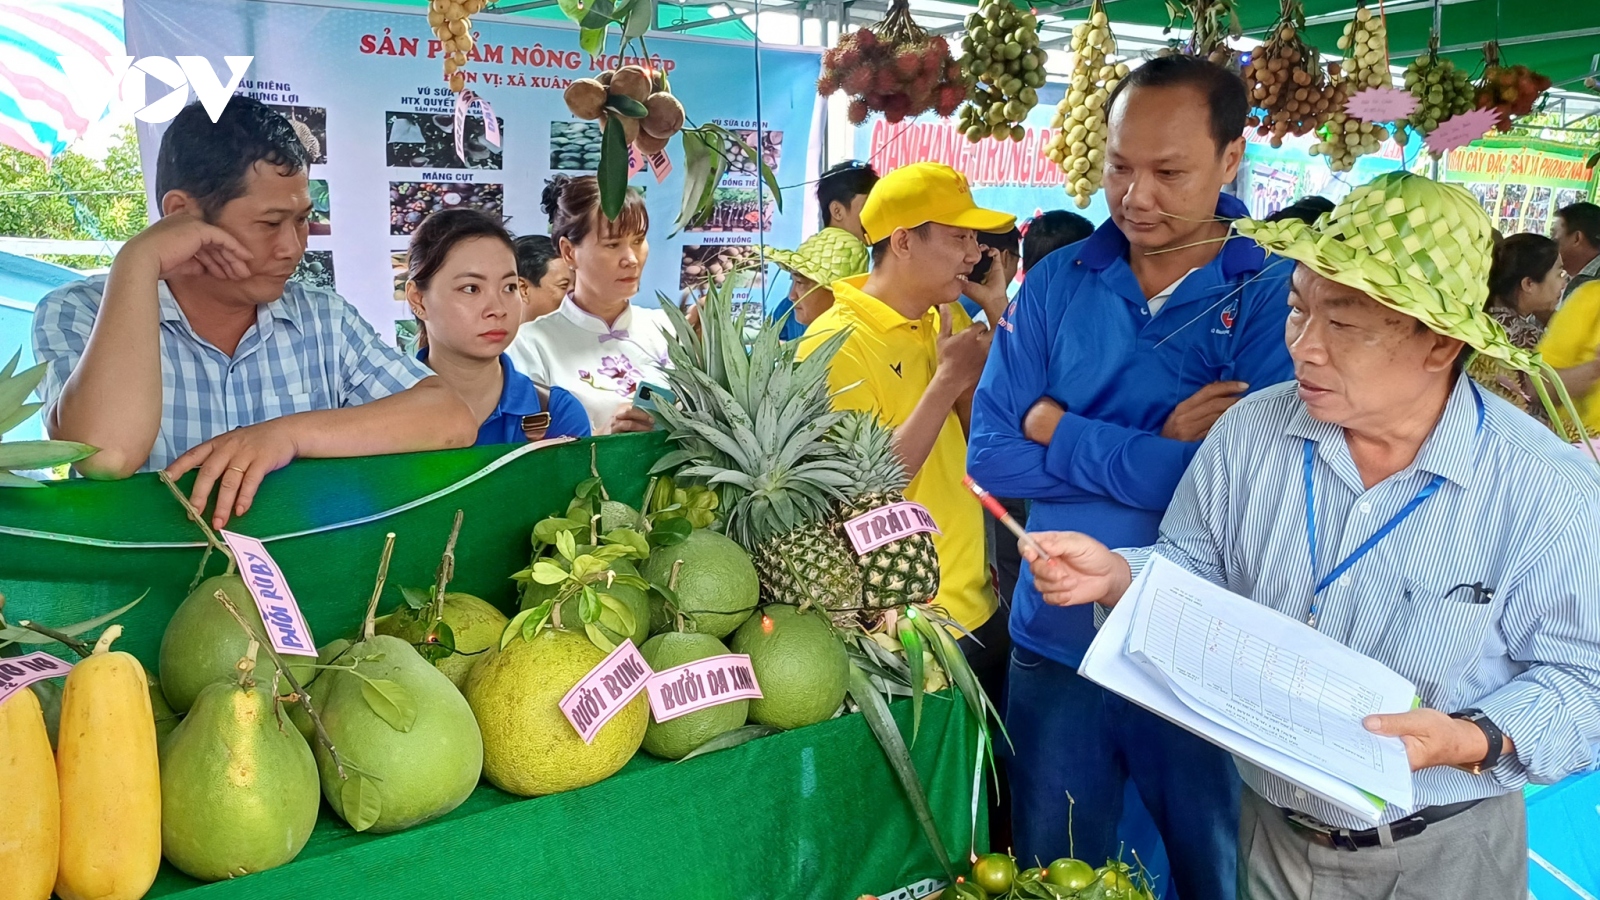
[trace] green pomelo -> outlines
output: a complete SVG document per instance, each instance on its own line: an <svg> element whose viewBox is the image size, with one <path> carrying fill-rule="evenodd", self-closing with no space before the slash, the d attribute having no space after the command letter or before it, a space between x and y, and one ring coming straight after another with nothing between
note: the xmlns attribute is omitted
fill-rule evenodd
<svg viewBox="0 0 1600 900"><path fill-rule="evenodd" d="M617 529L625 528L641 530L645 521L640 512L619 501L607 500L601 503L601 517L599 531L603 535Z"/></svg>
<svg viewBox="0 0 1600 900"><path fill-rule="evenodd" d="M147 672L146 676L155 724L158 745L163 742L176 728L182 718L169 704L162 690L158 680Z"/></svg>
<svg viewBox="0 0 1600 900"><path fill-rule="evenodd" d="M267 631L256 605L243 579L237 575L224 575L207 579L178 606L164 632L159 652L158 673L164 695L175 712L186 713L202 689L215 681L230 678L235 672L235 664L244 656L250 639L234 618L214 595L220 590L225 594L246 621L264 637ZM288 657L293 675L303 683L310 678L314 670Z"/></svg>
<svg viewBox="0 0 1600 900"><path fill-rule="evenodd" d="M701 710L663 722L656 722L652 714L641 747L650 754L667 759L681 759L711 739L745 724L750 700L742 699ZM659 673L690 662L729 653L729 649L719 640L706 634L668 632L649 639L639 650L653 671Z"/></svg>
<svg viewBox="0 0 1600 900"><path fill-rule="evenodd" d="M296 731L278 725L270 676L245 687L233 681L218 681L203 689L188 713L160 749L162 854L181 871L202 881L215 881L267 870L291 861L303 849L316 823L320 803L317 768L311 749Z"/></svg>
<svg viewBox="0 0 1600 900"><path fill-rule="evenodd" d="M641 692L600 728L590 743L586 745L557 705L564 695L606 657L583 633L544 628L530 641L516 635L504 650L491 650L475 668L467 686L467 699L482 726L484 746L484 774L495 787L520 796L537 796L575 789L596 783L620 770L640 748L649 716L647 697Z"/></svg>
<svg viewBox="0 0 1600 900"><path fill-rule="evenodd" d="M814 611L801 612L794 606L775 604L764 607L738 630L729 644L734 653L748 654L763 698L750 701L749 720L776 728L794 729L829 719L842 704L848 685L849 662L845 647L824 615Z"/></svg>
<svg viewBox="0 0 1600 900"><path fill-rule="evenodd" d="M757 574L748 554L733 541L712 531L697 529L685 540L675 545L656 549L642 567L641 573L647 581L671 588L676 594L678 611L687 621L689 630L722 638L730 634L749 618L759 601L759 585ZM674 567L677 571L674 585Z"/></svg>
<svg viewBox="0 0 1600 900"><path fill-rule="evenodd" d="M507 617L491 604L473 595L463 593L447 592L444 597L443 621L450 627L454 637L456 652L437 660L433 664L459 689L463 687L468 674L482 652L497 643L508 622ZM390 614L375 621L376 633L398 637L412 644L420 643L426 636L430 607L417 611L403 605Z"/></svg>
<svg viewBox="0 0 1600 900"><path fill-rule="evenodd" d="M322 703L333 680L333 673L325 669L314 669L309 680L301 681L301 687L306 690L314 707L320 712ZM302 704L296 702L288 705L290 719L308 743L314 746L316 741L314 725ZM353 644L348 638L337 638L319 650L317 664L326 665L336 662ZM288 685L279 684L280 691L290 690Z"/></svg>
<svg viewBox="0 0 1600 900"><path fill-rule="evenodd" d="M368 830L379 834L409 828L450 812L470 796L482 770L483 744L473 714L461 692L442 673L427 662L406 642L393 636L376 635L349 648L347 658L358 660L356 672L330 670L332 678L318 712L352 779L364 772L359 791L340 778L330 754L319 742L315 749L324 795L335 812L348 822L366 817L361 810L346 810L345 798L372 790L377 796ZM389 685L391 681L416 712L410 729L403 732L380 715L366 694ZM366 679L380 682L376 688L368 685Z"/></svg>

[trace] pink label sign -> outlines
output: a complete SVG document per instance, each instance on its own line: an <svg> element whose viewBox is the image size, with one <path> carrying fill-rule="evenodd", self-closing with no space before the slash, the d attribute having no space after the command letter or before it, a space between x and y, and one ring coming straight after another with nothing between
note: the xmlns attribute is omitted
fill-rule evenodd
<svg viewBox="0 0 1600 900"><path fill-rule="evenodd" d="M70 663L44 652L35 652L19 657L0 659L0 703L32 683L43 680L67 675L72 667Z"/></svg>
<svg viewBox="0 0 1600 900"><path fill-rule="evenodd" d="M586 744L590 743L602 726L645 688L652 671L630 639L620 645L573 687L558 703L560 709Z"/></svg>
<svg viewBox="0 0 1600 900"><path fill-rule="evenodd" d="M707 708L741 699L760 699L762 695L748 656L743 654L725 654L699 660L656 673L647 680L647 687L650 704L656 722L661 723Z"/></svg>
<svg viewBox="0 0 1600 900"><path fill-rule="evenodd" d="M628 166L628 176L630 179L635 175L644 170L647 166L647 161L645 155L638 149L636 145L630 144L628 146L629 157Z"/></svg>
<svg viewBox="0 0 1600 900"><path fill-rule="evenodd" d="M863 555L899 539L918 533L941 534L932 517L924 507L914 502L903 501L872 510L849 520L845 524L846 534L859 556Z"/></svg>
<svg viewBox="0 0 1600 900"><path fill-rule="evenodd" d="M316 657L317 652L312 636L283 573L261 542L251 537L223 530L219 533L235 555L239 571L256 603L272 646L281 654Z"/></svg>
<svg viewBox="0 0 1600 900"><path fill-rule="evenodd" d="M649 166L658 184L663 183L673 170L673 166L666 153L662 151L651 154L648 158Z"/></svg>
<svg viewBox="0 0 1600 900"><path fill-rule="evenodd" d="M490 103L470 90L464 90L456 95L453 126L455 150L458 158L464 163L464 128L465 120L472 106L476 104L485 124L485 141L496 147L501 147L501 134L499 125Z"/></svg>

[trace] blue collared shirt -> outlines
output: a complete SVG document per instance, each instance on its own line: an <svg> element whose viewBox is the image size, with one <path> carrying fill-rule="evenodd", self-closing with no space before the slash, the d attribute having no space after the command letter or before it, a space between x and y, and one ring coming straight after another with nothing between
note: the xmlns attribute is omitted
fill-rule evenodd
<svg viewBox="0 0 1600 900"><path fill-rule="evenodd" d="M1435 475L1444 479L1437 491L1318 595L1317 630L1388 666L1416 684L1423 706L1446 712L1478 707L1514 742L1515 751L1479 777L1451 767L1432 767L1413 774L1417 808L1493 796L1589 769L1600 741L1600 572L1595 550L1600 528L1600 468L1542 425L1461 375L1437 424L1410 466L1366 490L1351 457L1342 428L1312 419L1290 383L1265 391L1235 405L1214 427L1183 478L1153 548L1125 552L1137 572L1152 551L1219 585L1303 622L1309 617L1313 586L1408 504ZM1239 760L1244 781L1275 806L1299 809L1335 826L1361 829L1371 826L1283 780ZM1312 572L1305 516L1304 449L1307 439L1316 445L1312 466L1318 553L1318 571ZM1490 602L1476 603L1468 584L1492 589ZM1390 807L1383 821L1404 817L1411 810Z"/></svg>
<svg viewBox="0 0 1600 900"><path fill-rule="evenodd" d="M502 353L499 358L503 376L503 386L497 406L481 425L474 446L527 442L528 438L522 426L523 417L546 411L541 405L537 386L533 379L517 370L509 355ZM550 401L550 422L544 438L572 437L585 438L592 436L589 419L582 405L571 393L560 387L550 387L549 391ZM424 348L417 352L417 359L425 363L428 349Z"/></svg>
<svg viewBox="0 0 1600 900"><path fill-rule="evenodd" d="M1110 220L1086 240L1050 254L1030 270L1019 294L994 328L994 342L974 400L968 468L973 478L997 496L1031 500L1029 529L1082 531L1111 546L1142 546L1154 542L1161 516L1199 443L1162 438L1159 431L1175 407L1207 383L1237 379L1259 389L1293 377L1284 339L1290 262L1266 255L1253 241L1234 237L1211 262L1188 275L1154 316L1127 261L1129 242ZM1025 567L1014 592L1010 626L1016 644L1067 665L1077 666L1094 634L1091 611L1045 606ZM1067 409L1048 446L1028 441L1021 428L1029 408L1048 396ZM1240 200L1223 195L1216 213L1231 218L1247 214Z"/></svg>
<svg viewBox="0 0 1600 900"><path fill-rule="evenodd" d="M358 406L405 390L433 374L418 362L382 340L355 308L335 293L290 280L279 299L258 307L256 324L246 332L231 357L196 334L164 282L158 282L160 349L163 390L162 418L154 445L141 471L159 470L193 447L226 432L295 413ZM33 317L34 356L48 368L37 392L48 410L57 400L86 347L103 297L106 275L99 275L58 287L39 302Z"/></svg>

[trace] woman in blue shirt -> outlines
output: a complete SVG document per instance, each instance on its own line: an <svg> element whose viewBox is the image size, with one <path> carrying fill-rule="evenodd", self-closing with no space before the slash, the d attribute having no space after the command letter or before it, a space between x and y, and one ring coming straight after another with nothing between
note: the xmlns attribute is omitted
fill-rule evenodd
<svg viewBox="0 0 1600 900"><path fill-rule="evenodd" d="M589 421L579 401L562 388L540 386L517 370L504 352L515 337L520 320L521 301L514 243L499 220L475 209L456 208L432 214L413 233L409 248L406 299L418 323L421 347L418 356L466 402L481 423L476 445L514 443L545 438L591 436Z"/></svg>

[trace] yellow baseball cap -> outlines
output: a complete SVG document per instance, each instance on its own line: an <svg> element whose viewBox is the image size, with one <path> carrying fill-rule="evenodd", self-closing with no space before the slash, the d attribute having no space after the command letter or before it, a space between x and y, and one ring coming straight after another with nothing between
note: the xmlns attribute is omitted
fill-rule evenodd
<svg viewBox="0 0 1600 900"><path fill-rule="evenodd" d="M961 173L946 165L932 162L921 162L904 166L883 175L871 189L861 213L861 221L869 245L887 238L898 228L913 228L930 222L955 227L987 232L1006 232L1015 225L1016 216L976 207L967 180Z"/></svg>

